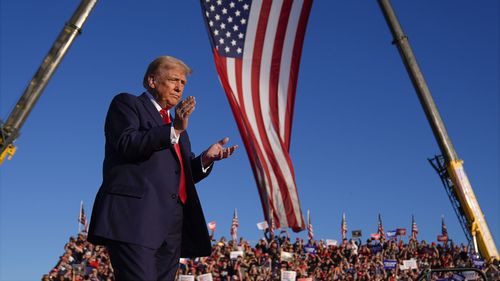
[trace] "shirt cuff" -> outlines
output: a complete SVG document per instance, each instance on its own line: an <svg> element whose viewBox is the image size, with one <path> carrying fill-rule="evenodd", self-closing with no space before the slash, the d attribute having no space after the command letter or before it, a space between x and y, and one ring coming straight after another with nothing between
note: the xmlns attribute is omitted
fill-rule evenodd
<svg viewBox="0 0 500 281"><path fill-rule="evenodd" d="M179 138L181 137L177 135L173 126L171 126L171 130L170 135L171 144L173 144L174 145L179 143Z"/></svg>
<svg viewBox="0 0 500 281"><path fill-rule="evenodd" d="M202 170L203 173L206 174L208 170L212 167L213 163L213 162L209 165L207 166L209 167L204 167L203 160L202 162L203 156L205 153L204 151L202 155L200 158Z"/></svg>

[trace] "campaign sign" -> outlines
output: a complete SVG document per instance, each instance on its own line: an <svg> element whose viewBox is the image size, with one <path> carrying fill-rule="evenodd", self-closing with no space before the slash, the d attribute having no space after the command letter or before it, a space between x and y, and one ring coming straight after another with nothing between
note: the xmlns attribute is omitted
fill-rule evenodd
<svg viewBox="0 0 500 281"><path fill-rule="evenodd" d="M326 245L329 246L336 246L338 245L338 241L337 240L327 239L326 241Z"/></svg>
<svg viewBox="0 0 500 281"><path fill-rule="evenodd" d="M483 259L478 259L474 258L472 259L473 265L476 268L483 269L484 265L484 263L485 263Z"/></svg>
<svg viewBox="0 0 500 281"><path fill-rule="evenodd" d="M397 260L384 260L384 269L388 270L389 269L395 269L397 265Z"/></svg>
<svg viewBox="0 0 500 281"><path fill-rule="evenodd" d="M194 281L194 276L190 275L179 275L178 281Z"/></svg>
<svg viewBox="0 0 500 281"><path fill-rule="evenodd" d="M403 265L408 269L418 269L416 260L415 259L411 259L409 260L403 260Z"/></svg>
<svg viewBox="0 0 500 281"><path fill-rule="evenodd" d="M206 273L208 274L204 274L200 275L196 278L197 280L198 281L213 281L212 274L210 273Z"/></svg>
<svg viewBox="0 0 500 281"><path fill-rule="evenodd" d="M293 253L290 253L282 250L280 256L282 261L293 261Z"/></svg>
<svg viewBox="0 0 500 281"><path fill-rule="evenodd" d="M305 252L311 254L315 254L315 252L316 252L314 247L312 246L305 246L304 249Z"/></svg>
<svg viewBox="0 0 500 281"><path fill-rule="evenodd" d="M404 236L406 235L406 228L398 228L396 231L397 235Z"/></svg>
<svg viewBox="0 0 500 281"><path fill-rule="evenodd" d="M268 228L269 227L267 221L264 221L257 223L257 228L260 230L264 230Z"/></svg>
<svg viewBox="0 0 500 281"><path fill-rule="evenodd" d="M472 271L464 271L466 272L462 272L463 277L464 275L465 280L477 280L478 278L478 274L476 272Z"/></svg>
<svg viewBox="0 0 500 281"><path fill-rule="evenodd" d="M396 238L397 234L397 231L395 230L391 230L393 231L387 231L386 234L387 239L391 239Z"/></svg>
<svg viewBox="0 0 500 281"><path fill-rule="evenodd" d="M231 251L230 254L230 259L236 259L240 256L244 257L242 256L244 255L243 251Z"/></svg>
<svg viewBox="0 0 500 281"><path fill-rule="evenodd" d="M295 281L296 279L296 274L298 274L294 271L286 271L282 270L281 273L281 280L284 281Z"/></svg>
<svg viewBox="0 0 500 281"><path fill-rule="evenodd" d="M361 230L353 230L352 233L352 237L355 238L359 238L363 235L362 234Z"/></svg>
<svg viewBox="0 0 500 281"><path fill-rule="evenodd" d="M451 280L456 281L465 281L465 277L463 275L454 273L451 278Z"/></svg>

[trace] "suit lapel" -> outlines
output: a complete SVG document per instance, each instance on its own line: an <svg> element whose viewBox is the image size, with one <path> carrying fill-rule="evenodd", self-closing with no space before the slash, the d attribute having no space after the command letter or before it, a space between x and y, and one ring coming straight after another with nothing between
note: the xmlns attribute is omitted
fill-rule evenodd
<svg viewBox="0 0 500 281"><path fill-rule="evenodd" d="M139 98L144 105L144 106L146 110L151 116L151 117L155 122L157 126L163 125L163 121L158 111L149 98L146 93L143 93L143 94L139 96Z"/></svg>

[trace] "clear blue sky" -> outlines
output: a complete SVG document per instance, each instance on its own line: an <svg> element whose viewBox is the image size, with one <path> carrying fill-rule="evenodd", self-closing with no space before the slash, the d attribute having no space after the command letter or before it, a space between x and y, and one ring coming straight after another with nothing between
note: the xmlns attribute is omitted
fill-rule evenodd
<svg viewBox="0 0 500 281"><path fill-rule="evenodd" d="M253 241L262 237L255 224L264 219L255 183L237 128L216 73L198 1L129 1L100 1L38 102L21 131L16 155L0 167L0 280L37 280L55 265L68 238L76 233L80 200L84 201L86 213L90 214L95 194L100 186L104 144L103 123L110 100L119 92L142 93L142 75L151 60L160 55L169 54L185 60L194 70L184 94L196 96L197 104L189 129L194 151L199 152L225 135L241 148L232 158L217 164L211 176L197 186L208 221L217 220L216 236L228 236L233 209L238 208L240 223L239 234ZM465 238L439 178L426 159L440 152L395 46L391 45L392 37L376 1L323 1L313 3L304 44L296 100L291 149L303 214L309 209L317 238L338 239L342 211L346 213L349 231L361 228L365 238L377 229L377 213L381 213L386 231L400 226L410 229L411 215L415 215L422 239L435 241L440 229L440 218L444 214L451 239L464 243ZM499 136L499 1L472 2L463 0L421 1L393 0L393 5L413 48L460 158L464 160L466 170L495 240L500 244ZM79 1L49 1L1 0L0 117L5 120Z"/></svg>

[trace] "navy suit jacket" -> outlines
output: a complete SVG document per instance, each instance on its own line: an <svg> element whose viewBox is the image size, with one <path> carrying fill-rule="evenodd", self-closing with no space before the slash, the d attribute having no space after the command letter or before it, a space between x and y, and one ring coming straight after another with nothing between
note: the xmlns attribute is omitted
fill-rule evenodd
<svg viewBox="0 0 500 281"><path fill-rule="evenodd" d="M123 93L116 96L110 104L105 123L105 157L103 165L103 182L98 192L94 203L88 236L89 241L96 244L105 244L106 239L135 244L156 249L167 239L169 227L176 221L171 215L177 201L180 174L178 158L170 139L171 125L164 124L158 111L146 94L138 96ZM181 254L182 257L195 257L211 255L211 246L204 216L194 184L208 175L212 168L203 174L200 156L194 157L187 132L181 134L179 141L186 178L187 201L184 207Z"/></svg>

